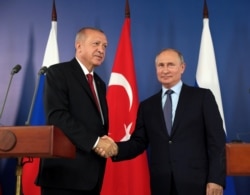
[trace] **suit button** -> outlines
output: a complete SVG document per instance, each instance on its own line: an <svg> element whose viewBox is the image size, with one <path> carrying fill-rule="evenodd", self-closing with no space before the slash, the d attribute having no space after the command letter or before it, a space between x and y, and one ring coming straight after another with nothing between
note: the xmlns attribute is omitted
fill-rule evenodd
<svg viewBox="0 0 250 195"><path fill-rule="evenodd" d="M172 141L170 139L169 144L172 144Z"/></svg>

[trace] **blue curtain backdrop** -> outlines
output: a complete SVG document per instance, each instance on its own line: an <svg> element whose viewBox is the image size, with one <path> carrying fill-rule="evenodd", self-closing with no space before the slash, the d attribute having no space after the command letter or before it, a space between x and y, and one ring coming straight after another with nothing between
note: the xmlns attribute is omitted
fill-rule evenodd
<svg viewBox="0 0 250 195"><path fill-rule="evenodd" d="M139 100L143 100L160 89L160 86L156 79L154 63L155 55L162 49L166 47L173 47L180 50L184 55L187 67L183 77L184 82L192 86L195 81L195 75L197 67L201 35L203 23L203 0L156 0L130 0L131 22L131 35L138 88ZM23 69L14 77L0 122L5 125L24 125L28 115L38 71L41 66L51 24L51 18L52 0L35 1L31 0L12 0L8 1L0 0L0 107L3 103L11 70L14 65L21 64ZM221 88L221 93L227 130L228 140L240 139L246 142L250 141L250 60L250 14L249 10L250 0L207 0L209 15L209 23L214 46L217 67ZM109 40L106 59L101 67L96 70L108 84L109 79L124 18L124 12L125 0L108 0L104 1L98 0L81 1L83 0L65 1L56 0L58 26L57 26L60 61L70 60L74 55L74 44L75 34L82 26L94 26L102 28L105 32ZM10 163L5 163L4 159L0 159L0 180L4 183L7 179L6 174L15 179L15 159L8 159ZM250 177L233 177L233 181L237 195L250 195ZM15 187L14 181L7 184ZM4 195L13 195L5 191Z"/></svg>

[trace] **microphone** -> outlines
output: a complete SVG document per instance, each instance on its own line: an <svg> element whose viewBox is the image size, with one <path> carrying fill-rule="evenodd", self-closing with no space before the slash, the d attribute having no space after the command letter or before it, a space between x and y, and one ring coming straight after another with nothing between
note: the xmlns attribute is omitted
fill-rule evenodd
<svg viewBox="0 0 250 195"><path fill-rule="evenodd" d="M45 66L44 66L39 70L38 75L41 75L46 73L48 68Z"/></svg>
<svg viewBox="0 0 250 195"><path fill-rule="evenodd" d="M7 98L9 92L10 86L11 85L14 74L18 73L21 69L21 65L17 64L17 65L13 67L10 74L11 74L10 80L8 85L7 92L6 91L4 102L1 109L0 116L0 120L1 118L3 113Z"/></svg>
<svg viewBox="0 0 250 195"><path fill-rule="evenodd" d="M47 72L48 68L45 66L44 66L39 70L36 84L32 99L32 102L30 107L29 112L27 119L25 123L25 125L30 125L31 115L33 111L35 101L35 97L36 99L38 89L40 76L45 74Z"/></svg>
<svg viewBox="0 0 250 195"><path fill-rule="evenodd" d="M21 65L18 64L14 67L13 68L11 72L11 75L13 75L17 73L21 70Z"/></svg>

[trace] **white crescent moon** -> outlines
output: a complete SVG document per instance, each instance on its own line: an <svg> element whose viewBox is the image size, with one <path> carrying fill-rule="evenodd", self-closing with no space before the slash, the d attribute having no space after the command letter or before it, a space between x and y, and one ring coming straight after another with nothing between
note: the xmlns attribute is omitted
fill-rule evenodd
<svg viewBox="0 0 250 195"><path fill-rule="evenodd" d="M129 105L130 103L129 110L130 110L132 105L133 97L132 89L128 81L127 80L122 74L113 72L112 71L109 82L109 86L115 85L122 86L125 90L128 96L129 100Z"/></svg>

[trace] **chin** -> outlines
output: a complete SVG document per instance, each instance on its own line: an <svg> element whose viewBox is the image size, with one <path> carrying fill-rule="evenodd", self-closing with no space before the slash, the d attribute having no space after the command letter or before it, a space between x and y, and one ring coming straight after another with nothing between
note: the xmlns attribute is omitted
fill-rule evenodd
<svg viewBox="0 0 250 195"><path fill-rule="evenodd" d="M96 61L92 64L94 64L94 66L100 66L101 65L103 61Z"/></svg>

